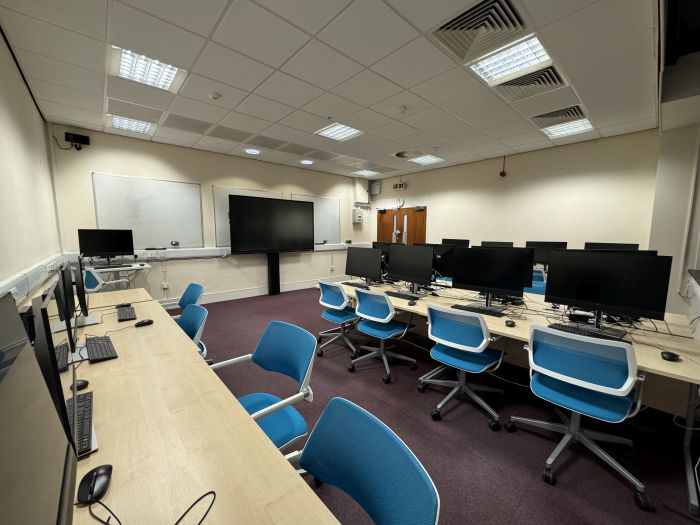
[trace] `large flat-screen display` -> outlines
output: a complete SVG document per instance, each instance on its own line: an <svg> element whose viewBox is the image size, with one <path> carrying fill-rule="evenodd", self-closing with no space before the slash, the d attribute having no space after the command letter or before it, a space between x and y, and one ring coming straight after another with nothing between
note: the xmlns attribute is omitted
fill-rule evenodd
<svg viewBox="0 0 700 525"><path fill-rule="evenodd" d="M381 281L381 268L382 256L381 249L352 247L349 247L347 251L345 274L352 276L364 278L376 281Z"/></svg>
<svg viewBox="0 0 700 525"><path fill-rule="evenodd" d="M672 258L665 256L640 256L634 253L597 251L593 250L559 250L551 253L545 301L599 311L611 314L644 317L663 320L668 292Z"/></svg>
<svg viewBox="0 0 700 525"><path fill-rule="evenodd" d="M102 229L78 229L79 245L79 249L82 255L86 257L111 257L134 254L134 250L132 230Z"/></svg>
<svg viewBox="0 0 700 525"><path fill-rule="evenodd" d="M527 286L523 270L527 266L531 280L533 250L482 247L476 248L459 248L454 249L453 262L453 288L464 289L500 295L523 296L523 286Z"/></svg>
<svg viewBox="0 0 700 525"><path fill-rule="evenodd" d="M231 253L250 253L308 251L314 250L314 222L312 202L229 195L229 216L231 236Z"/></svg>
<svg viewBox="0 0 700 525"><path fill-rule="evenodd" d="M428 285L431 283L432 273L433 249L431 246L411 246L400 244L390 244L390 252L389 277L393 279L406 281L423 285Z"/></svg>

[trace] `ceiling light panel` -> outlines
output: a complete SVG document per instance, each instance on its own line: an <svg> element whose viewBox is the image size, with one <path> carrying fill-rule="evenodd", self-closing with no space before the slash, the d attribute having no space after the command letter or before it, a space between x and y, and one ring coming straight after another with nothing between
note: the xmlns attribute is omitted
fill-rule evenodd
<svg viewBox="0 0 700 525"><path fill-rule="evenodd" d="M551 66L551 59L536 36L532 35L522 40L501 49L478 60L469 66L473 71L489 84L498 84L500 80L510 77L514 78L532 70L532 68L542 68L544 63Z"/></svg>
<svg viewBox="0 0 700 525"><path fill-rule="evenodd" d="M439 163L444 161L444 159L431 155L425 155L414 158L407 160L420 165L427 165L432 164Z"/></svg>
<svg viewBox="0 0 700 525"><path fill-rule="evenodd" d="M160 89L177 92L181 86L187 73L186 71L143 55L112 45L110 61L110 74Z"/></svg>
<svg viewBox="0 0 700 525"><path fill-rule="evenodd" d="M555 138L586 132L594 129L588 119L582 119L574 121L550 126L541 130L551 138Z"/></svg>
<svg viewBox="0 0 700 525"><path fill-rule="evenodd" d="M346 141L361 135L363 132L354 128L338 123L334 123L315 132L316 134L338 141Z"/></svg>
<svg viewBox="0 0 700 525"><path fill-rule="evenodd" d="M112 118L112 127L115 128L136 133L147 134L149 131L152 125L151 123L128 118L114 115Z"/></svg>
<svg viewBox="0 0 700 525"><path fill-rule="evenodd" d="M379 172L366 169L365 169L353 172L354 175L366 176L370 176L379 175Z"/></svg>

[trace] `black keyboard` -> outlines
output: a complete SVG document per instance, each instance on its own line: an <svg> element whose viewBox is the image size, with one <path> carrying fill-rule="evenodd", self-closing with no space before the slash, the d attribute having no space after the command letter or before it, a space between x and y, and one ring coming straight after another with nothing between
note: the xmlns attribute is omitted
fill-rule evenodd
<svg viewBox="0 0 700 525"><path fill-rule="evenodd" d="M619 341L623 339L625 334L623 333L619 336L603 333L573 325L561 323L551 323L549 327L560 331L572 334L609 340Z"/></svg>
<svg viewBox="0 0 700 525"><path fill-rule="evenodd" d="M414 294L403 292L388 291L387 290L386 295L411 301L412 300L419 300L420 296Z"/></svg>
<svg viewBox="0 0 700 525"><path fill-rule="evenodd" d="M492 316L495 317L502 317L505 315L504 313L485 306L479 306L459 304L453 304L451 308L479 314Z"/></svg>
<svg viewBox="0 0 700 525"><path fill-rule="evenodd" d="M353 282L344 282L341 284L365 290L369 290L369 286L365 284L361 283Z"/></svg>
<svg viewBox="0 0 700 525"><path fill-rule="evenodd" d="M134 307L128 306L130 307L118 307L117 310L118 322L121 322L135 320L137 319Z"/></svg>
<svg viewBox="0 0 700 525"><path fill-rule="evenodd" d="M62 343L55 347L55 351L57 363L58 368L59 372L63 372L67 370L68 366L68 359L69 349L67 343Z"/></svg>
<svg viewBox="0 0 700 525"><path fill-rule="evenodd" d="M73 398L66 400L66 406L71 429L71 433L74 437L78 458L90 453L92 446L92 414L93 392L88 392L77 395L77 433L73 427Z"/></svg>
<svg viewBox="0 0 700 525"><path fill-rule="evenodd" d="M96 337L86 337L86 347L90 363L98 362L113 359L118 357L111 340L109 336L100 336Z"/></svg>

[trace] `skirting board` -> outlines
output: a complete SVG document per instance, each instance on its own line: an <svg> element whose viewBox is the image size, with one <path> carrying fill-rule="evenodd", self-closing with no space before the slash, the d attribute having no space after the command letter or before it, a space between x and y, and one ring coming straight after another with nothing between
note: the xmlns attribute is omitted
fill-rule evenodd
<svg viewBox="0 0 700 525"><path fill-rule="evenodd" d="M15 274L0 282L0 297L8 292L12 293L16 301L18 301L28 296L44 283L49 277L50 272L57 270L63 261L63 255L58 253L42 261Z"/></svg>

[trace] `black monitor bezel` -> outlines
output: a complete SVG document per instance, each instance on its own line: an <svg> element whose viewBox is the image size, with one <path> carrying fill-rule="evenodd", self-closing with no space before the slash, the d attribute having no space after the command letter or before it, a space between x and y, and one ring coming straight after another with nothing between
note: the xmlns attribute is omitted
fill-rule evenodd
<svg viewBox="0 0 700 525"><path fill-rule="evenodd" d="M481 244L477 247L494 248L514 248L514 242L510 241L481 241Z"/></svg>
<svg viewBox="0 0 700 525"><path fill-rule="evenodd" d="M459 263L459 259L463 254L472 253L477 250L482 251L487 250L495 255L501 250L514 250L510 253L526 253L525 248L516 248L486 247L477 246L470 248L456 248L453 253L454 261L454 268L452 280L452 287L458 289L463 289L492 294L501 296L504 295L514 297L523 297L523 288L527 287L524 281L524 274L521 269L520 275L521 279L521 285L519 289L514 289L476 285L469 283L460 282L456 276ZM527 265L528 259L525 255L523 258L523 266ZM533 271L530 264L530 276Z"/></svg>
<svg viewBox="0 0 700 525"><path fill-rule="evenodd" d="M535 264L549 264L549 256L553 250L566 249L568 248L568 241L526 241L525 248L533 248L535 251L535 255L534 260ZM547 257L537 257L537 248L549 248L547 255Z"/></svg>
<svg viewBox="0 0 700 525"><path fill-rule="evenodd" d="M371 280L369 281L381 281L381 275L382 253L380 249L372 248L352 247L348 247L346 257L346 264L345 271L346 275L353 277L358 277ZM357 250L367 250L370 252L375 254L377 259L377 265L376 272L369 275L357 275L348 271L348 264L350 259L351 253L358 253Z"/></svg>
<svg viewBox="0 0 700 525"><path fill-rule="evenodd" d="M606 251L639 251L639 243L621 243L599 242L592 242L588 241L584 243L584 250L595 251L601 250Z"/></svg>
<svg viewBox="0 0 700 525"><path fill-rule="evenodd" d="M469 248L470 244L470 240L468 239L445 238L442 238L442 240L441 244L451 245L455 245L457 247Z"/></svg>
<svg viewBox="0 0 700 525"><path fill-rule="evenodd" d="M79 248L81 254L86 257L94 257L111 258L121 256L134 256L133 230L129 229L109 229L95 228L91 229L83 228L78 230ZM92 252L85 246L85 242L80 243L81 232L130 232L131 236L131 244L130 249L115 250L109 251L105 250Z"/></svg>
<svg viewBox="0 0 700 525"><path fill-rule="evenodd" d="M434 250L430 247L430 263L428 267L427 273L425 278L415 276L402 275L394 272L391 262L389 266L387 276L389 279L409 282L419 285L427 286L431 284L432 280L432 265ZM395 259L400 257L399 252L405 249L424 248L428 248L428 247L408 245L397 243L390 244L390 261L395 261Z"/></svg>

